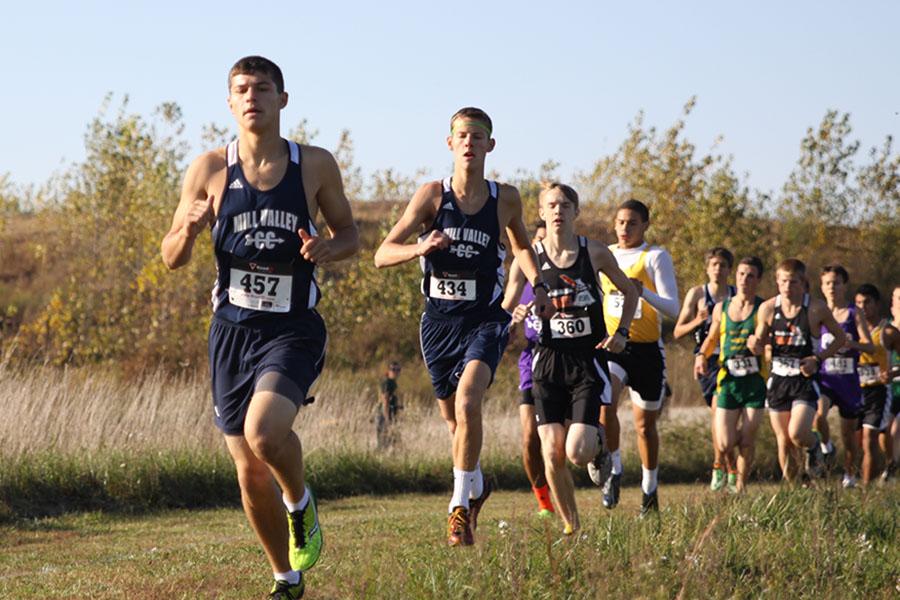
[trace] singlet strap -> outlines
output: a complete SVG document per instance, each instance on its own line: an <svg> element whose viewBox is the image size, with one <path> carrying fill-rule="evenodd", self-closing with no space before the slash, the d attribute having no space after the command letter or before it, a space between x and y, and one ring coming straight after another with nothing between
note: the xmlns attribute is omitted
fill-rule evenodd
<svg viewBox="0 0 900 600"><path fill-rule="evenodd" d="M443 193L447 193L451 192L451 177L449 176L445 177L442 181L442 189Z"/></svg>
<svg viewBox="0 0 900 600"><path fill-rule="evenodd" d="M298 144L292 140L288 140L289 149L290 153L290 161L295 164L300 164L300 149Z"/></svg>
<svg viewBox="0 0 900 600"><path fill-rule="evenodd" d="M586 248L588 244L587 239L585 236L580 236L579 234L578 238L579 246L582 248Z"/></svg>
<svg viewBox="0 0 900 600"><path fill-rule="evenodd" d="M543 245L541 241L537 241L534 245L534 249L537 254L545 254L545 250Z"/></svg>
<svg viewBox="0 0 900 600"><path fill-rule="evenodd" d="M496 181L489 180L487 181L488 185L489 193L491 197L499 199L499 186Z"/></svg>
<svg viewBox="0 0 900 600"><path fill-rule="evenodd" d="M229 167L234 166L238 161L238 140L236 139L230 142L226 147L226 151L227 165Z"/></svg>
<svg viewBox="0 0 900 600"><path fill-rule="evenodd" d="M803 302L802 304L804 308L808 308L810 301L810 297L808 293L805 293L803 298Z"/></svg>

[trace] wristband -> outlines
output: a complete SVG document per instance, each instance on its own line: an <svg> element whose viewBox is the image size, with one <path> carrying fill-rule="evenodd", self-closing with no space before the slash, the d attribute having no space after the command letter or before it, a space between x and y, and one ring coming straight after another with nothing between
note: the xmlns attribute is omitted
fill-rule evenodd
<svg viewBox="0 0 900 600"><path fill-rule="evenodd" d="M627 341L630 337L629 329L621 326L615 330L614 334L618 334L622 336Z"/></svg>

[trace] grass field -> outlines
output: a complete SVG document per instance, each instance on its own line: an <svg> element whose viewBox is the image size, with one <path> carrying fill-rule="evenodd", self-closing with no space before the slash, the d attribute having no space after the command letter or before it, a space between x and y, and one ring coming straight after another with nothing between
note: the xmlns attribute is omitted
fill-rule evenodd
<svg viewBox="0 0 900 600"><path fill-rule="evenodd" d="M307 598L699 598L896 598L900 591L900 488L843 492L835 486L789 490L770 484L754 486L746 497L713 496L699 484L663 486L660 492L662 511L659 519L637 520L638 489L624 488L622 504L613 512L601 509L595 487L577 492L585 526L580 536L562 538L558 521L541 521L534 516L534 500L527 492L497 492L485 507L474 548L446 548L443 543L447 495L409 495L347 498L322 503L320 514L327 541L321 562L307 574ZM30 521L0 528L0 598L264 598L269 584L267 564L242 513L234 508L197 511L181 510L134 516L85 513Z"/></svg>

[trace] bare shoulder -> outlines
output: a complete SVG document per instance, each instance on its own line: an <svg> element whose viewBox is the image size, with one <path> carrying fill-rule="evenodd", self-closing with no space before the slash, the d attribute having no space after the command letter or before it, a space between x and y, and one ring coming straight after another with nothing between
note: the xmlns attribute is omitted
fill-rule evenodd
<svg viewBox="0 0 900 600"><path fill-rule="evenodd" d="M202 153L193 161L190 167L197 175L201 175L206 174L210 175L223 170L227 167L226 150L222 147Z"/></svg>
<svg viewBox="0 0 900 600"><path fill-rule="evenodd" d="M301 161L305 163L316 171L329 170L337 168L337 162L332 153L328 150L317 146L307 145L300 145Z"/></svg>
<svg viewBox="0 0 900 600"><path fill-rule="evenodd" d="M777 296L765 300L761 303L758 312L768 314L773 312L775 305Z"/></svg>
<svg viewBox="0 0 900 600"><path fill-rule="evenodd" d="M695 303L703 293L703 285L697 285L690 288L687 293L685 297L685 303Z"/></svg>
<svg viewBox="0 0 900 600"><path fill-rule="evenodd" d="M509 206L521 203L521 198L518 189L510 184L500 183L498 186L498 194L500 203L505 206Z"/></svg>
<svg viewBox="0 0 900 600"><path fill-rule="evenodd" d="M224 185L227 166L225 147L201 153L190 165L185 175L182 193L193 199L203 193L219 195Z"/></svg>
<svg viewBox="0 0 900 600"><path fill-rule="evenodd" d="M817 298L811 298L809 302L809 311L819 318L823 318L825 314L832 315L831 311L828 307L825 301Z"/></svg>

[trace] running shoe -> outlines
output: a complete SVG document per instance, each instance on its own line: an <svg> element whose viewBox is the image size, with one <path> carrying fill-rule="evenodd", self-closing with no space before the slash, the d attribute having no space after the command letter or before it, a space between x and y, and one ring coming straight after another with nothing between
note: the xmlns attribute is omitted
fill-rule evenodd
<svg viewBox="0 0 900 600"><path fill-rule="evenodd" d="M469 515L469 511L463 507L455 507L449 516L448 521L448 545L453 546L469 546L474 544L474 537L470 526Z"/></svg>
<svg viewBox="0 0 900 600"><path fill-rule="evenodd" d="M596 486L602 486L609 477L612 469L612 462L611 453L607 450L604 430L602 426L598 429L598 435L599 449L593 460L587 465L589 477Z"/></svg>
<svg viewBox="0 0 900 600"><path fill-rule="evenodd" d="M721 490L725 487L726 483L726 474L724 469L718 468L713 468L711 480L710 485L710 491L716 492Z"/></svg>
<svg viewBox="0 0 900 600"><path fill-rule="evenodd" d="M824 457L818 439L818 435L814 445L807 450L806 473L813 479L822 477L824 473Z"/></svg>
<svg viewBox="0 0 900 600"><path fill-rule="evenodd" d="M320 556L323 544L323 537L318 520L316 498L308 487L310 499L305 509L302 509L288 513L289 536L289 558L292 569L300 571L306 571L315 565Z"/></svg>
<svg viewBox="0 0 900 600"><path fill-rule="evenodd" d="M658 502L657 490L654 490L652 493L648 494L642 492L642 499L639 517L643 518L652 512L658 513L659 509Z"/></svg>
<svg viewBox="0 0 900 600"><path fill-rule="evenodd" d="M857 483L856 478L852 475L844 473L841 484L843 489L851 489L856 487Z"/></svg>
<svg viewBox="0 0 900 600"><path fill-rule="evenodd" d="M602 502L604 507L608 509L614 508L619 503L620 490L621 474L611 474L606 480L602 489Z"/></svg>
<svg viewBox="0 0 900 600"><path fill-rule="evenodd" d="M727 473L727 480L726 489L728 493L733 494L737 494L739 490L737 486L737 473Z"/></svg>
<svg viewBox="0 0 900 600"><path fill-rule="evenodd" d="M483 476L483 490L481 496L474 499L470 499L469 504L469 520L471 524L471 530L474 532L477 528L477 518L485 502L493 491L494 487L493 479L485 476Z"/></svg>
<svg viewBox="0 0 900 600"><path fill-rule="evenodd" d="M882 473L880 477L883 483L887 482L894 478L896 471L896 463L892 462L887 465L885 469Z"/></svg>
<svg viewBox="0 0 900 600"><path fill-rule="evenodd" d="M571 524L567 523L564 526L563 534L567 536L571 536L574 532L574 530Z"/></svg>
<svg viewBox="0 0 900 600"><path fill-rule="evenodd" d="M555 512L548 509L542 509L537 512L537 517L541 519L549 519L553 517Z"/></svg>
<svg viewBox="0 0 900 600"><path fill-rule="evenodd" d="M293 585L283 580L276 580L272 589L268 597L269 600L297 600L303 597L305 590L305 586L302 571L298 583Z"/></svg>

